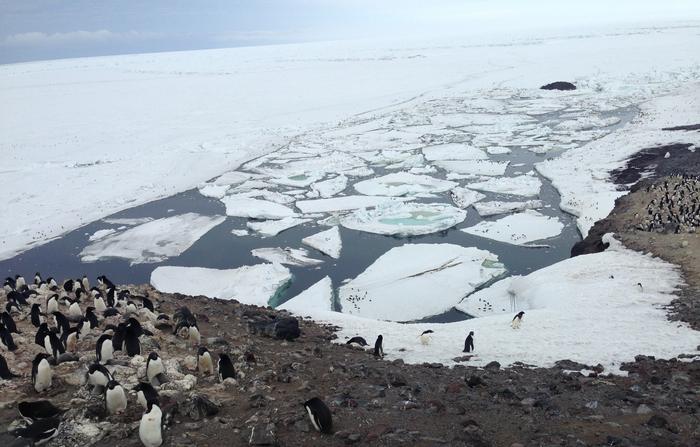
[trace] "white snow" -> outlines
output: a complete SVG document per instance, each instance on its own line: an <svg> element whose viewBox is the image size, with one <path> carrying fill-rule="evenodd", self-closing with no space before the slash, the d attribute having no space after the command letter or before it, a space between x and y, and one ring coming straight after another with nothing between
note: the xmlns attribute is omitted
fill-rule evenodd
<svg viewBox="0 0 700 447"><path fill-rule="evenodd" d="M501 162L482 160L438 160L433 163L439 167L451 172L461 174L468 174L492 176L502 176L505 172L509 163L510 162Z"/></svg>
<svg viewBox="0 0 700 447"><path fill-rule="evenodd" d="M405 172L399 172L358 182L354 185L354 189L361 194L376 196L408 196L429 193L437 193L444 192L456 186L456 182L448 181L439 179L425 175L418 175Z"/></svg>
<svg viewBox="0 0 700 447"><path fill-rule="evenodd" d="M486 251L470 247L463 247L451 244L407 244L402 246L393 248L379 258L360 275L339 289L339 300L343 313L389 321L409 321L445 312L480 285L502 274L505 270L497 261L498 257Z"/></svg>
<svg viewBox="0 0 700 447"><path fill-rule="evenodd" d="M302 239L302 243L311 247L335 259L339 259L342 248L342 242L339 229L337 225L329 229L304 238Z"/></svg>
<svg viewBox="0 0 700 447"><path fill-rule="evenodd" d="M493 178L485 181L470 183L464 185L468 188L475 190L522 196L538 196L542 185L540 179L534 175L521 175L514 177L507 177Z"/></svg>
<svg viewBox="0 0 700 447"><path fill-rule="evenodd" d="M421 150L428 161L444 160L469 160L488 159L487 155L481 150L467 145L451 143L443 145L426 147Z"/></svg>
<svg viewBox="0 0 700 447"><path fill-rule="evenodd" d="M342 174L331 179L319 182L312 184L312 189L317 192L320 197L325 198L329 198L343 191L347 186L348 180L347 176Z"/></svg>
<svg viewBox="0 0 700 447"><path fill-rule="evenodd" d="M170 257L178 256L186 250L211 229L223 222L226 218L222 216L205 216L194 213L187 213L147 222L112 235L107 236L87 246L81 251L80 255L82 262L95 262L99 260L110 258L123 258L129 260L133 264L162 262Z"/></svg>
<svg viewBox="0 0 700 447"><path fill-rule="evenodd" d="M530 210L510 215L495 221L483 221L475 225L461 230L466 233L487 238L516 245L526 245L530 242L550 238L559 235L564 226L556 217L546 216L536 211Z"/></svg>
<svg viewBox="0 0 700 447"><path fill-rule="evenodd" d="M157 290L167 293L179 293L189 295L202 295L212 298L235 299L241 303L262 306L267 306L272 300L291 280L292 276L290 270L280 264L258 264L225 270L195 267L162 266L155 269L151 275L150 282Z"/></svg>
<svg viewBox="0 0 700 447"><path fill-rule="evenodd" d="M397 198L377 196L352 195L325 199L305 200L300 200L296 202L296 207L301 210L304 214L324 212L347 211L356 209L373 207L386 202L410 200L406 198Z"/></svg>
<svg viewBox="0 0 700 447"><path fill-rule="evenodd" d="M303 249L296 249L288 247L283 249L278 247L274 247L272 248L258 248L251 250L251 254L268 262L294 266L309 266L321 264L323 261L307 257L309 254L307 250Z"/></svg>
<svg viewBox="0 0 700 447"><path fill-rule="evenodd" d="M99 230L94 232L93 234L89 236L89 241L96 241L116 232L118 230L112 229L102 229L104 230Z"/></svg>
<svg viewBox="0 0 700 447"><path fill-rule="evenodd" d="M311 219L292 217L285 217L278 220L254 221L250 221L245 224L250 229L256 232L263 237L270 237L278 234L285 230L311 221Z"/></svg>
<svg viewBox="0 0 700 447"><path fill-rule="evenodd" d="M456 187L450 191L450 195L452 200L459 208L464 209L476 202L481 200L486 197L484 194L462 187Z"/></svg>
<svg viewBox="0 0 700 447"><path fill-rule="evenodd" d="M254 218L257 219L282 219L286 217L293 217L297 214L293 210L283 205L273 202L245 197L237 195L223 197L221 200L226 207L226 213L228 216Z"/></svg>
<svg viewBox="0 0 700 447"><path fill-rule="evenodd" d="M447 229L462 222L466 217L466 212L460 209L447 204L437 203L410 203L393 202L380 205L371 210L361 209L340 218L341 225L348 228L372 233L403 236L413 236L433 233Z"/></svg>
<svg viewBox="0 0 700 447"><path fill-rule="evenodd" d="M474 207L481 217L486 217L494 215L505 214L523 211L529 209L538 209L543 207L544 203L540 200L529 200L522 202L508 202L494 201L475 203Z"/></svg>
<svg viewBox="0 0 700 447"><path fill-rule="evenodd" d="M310 311L331 311L333 308L333 300L334 294L331 279L327 276L322 279L305 290L298 295L278 306L277 309L281 309L286 310L298 315L304 316Z"/></svg>

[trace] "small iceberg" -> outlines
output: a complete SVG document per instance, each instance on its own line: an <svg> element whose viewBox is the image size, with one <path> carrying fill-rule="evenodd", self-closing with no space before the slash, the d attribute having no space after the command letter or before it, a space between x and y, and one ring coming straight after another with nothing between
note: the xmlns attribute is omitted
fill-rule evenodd
<svg viewBox="0 0 700 447"><path fill-rule="evenodd" d="M307 257L309 254L307 250L303 249L295 249L288 247L283 249L281 248L275 247L273 248L259 248L251 250L251 254L268 262L294 266L309 266L321 264L323 261Z"/></svg>
<svg viewBox="0 0 700 447"><path fill-rule="evenodd" d="M436 146L429 146L422 149L422 151L426 159L430 161L455 160L482 160L488 158L486 154L481 150L477 148L463 144L450 143Z"/></svg>
<svg viewBox="0 0 700 447"><path fill-rule="evenodd" d="M503 162L483 160L438 160L433 163L439 167L449 172L460 174L466 174L492 176L500 176L504 175L509 163L510 162Z"/></svg>
<svg viewBox="0 0 700 447"><path fill-rule="evenodd" d="M536 175L529 174L512 177L508 177L494 178L484 181L466 184L465 186L470 189L505 194L524 196L529 197L538 196L542 185L541 181Z"/></svg>
<svg viewBox="0 0 700 447"><path fill-rule="evenodd" d="M438 203L407 203L395 202L381 205L373 210L361 209L340 218L341 225L351 229L379 234L405 236L411 236L435 233L449 228L462 222L466 218L467 212L450 205Z"/></svg>
<svg viewBox="0 0 700 447"><path fill-rule="evenodd" d="M339 259L342 248L342 242L338 225L326 230L315 234L302 239L302 243L311 247L335 259Z"/></svg>
<svg viewBox="0 0 700 447"><path fill-rule="evenodd" d="M327 276L322 279L305 290L298 295L279 305L277 309L286 310L295 314L303 316L310 312L319 311L332 311L334 296L331 278Z"/></svg>
<svg viewBox="0 0 700 447"><path fill-rule="evenodd" d="M278 220L252 221L247 222L246 226L250 229L258 233L262 237L272 237L288 229L311 221L311 219L292 217L286 217Z"/></svg>
<svg viewBox="0 0 700 447"><path fill-rule="evenodd" d="M354 195L324 199L302 200L296 201L296 207L305 214L344 211L348 211L363 208L368 208L377 206L388 201L393 201L412 200L405 198L396 198L380 196L374 196Z"/></svg>
<svg viewBox="0 0 700 447"><path fill-rule="evenodd" d="M358 182L354 186L355 190L361 194L375 196L413 196L421 194L439 193L447 191L456 186L456 182L448 181L439 179L425 175L418 175L405 172L400 172Z"/></svg>
<svg viewBox="0 0 700 447"><path fill-rule="evenodd" d="M560 234L564 226L557 218L546 216L536 211L531 210L527 210L523 212L507 216L495 221L483 221L471 227L461 229L461 231L474 235L491 239L515 245L525 245L531 242L554 237Z"/></svg>
<svg viewBox="0 0 700 447"><path fill-rule="evenodd" d="M293 210L281 204L273 202L235 195L225 197L221 200L226 207L226 213L228 216L261 219L281 219L287 217L293 217L297 214Z"/></svg>
<svg viewBox="0 0 700 447"><path fill-rule="evenodd" d="M529 209L538 209L544 206L543 202L540 200L529 200L522 202L507 202L495 201L475 203L474 206L480 216L485 217L502 214L506 214L520 212Z"/></svg>
<svg viewBox="0 0 700 447"><path fill-rule="evenodd" d="M454 187L450 192L450 196L452 200L459 208L464 209L486 197L484 194L462 187Z"/></svg>

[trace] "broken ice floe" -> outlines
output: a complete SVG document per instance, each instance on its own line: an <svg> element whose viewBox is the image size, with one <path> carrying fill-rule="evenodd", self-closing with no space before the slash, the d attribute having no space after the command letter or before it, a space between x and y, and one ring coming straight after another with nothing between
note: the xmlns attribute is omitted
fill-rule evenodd
<svg viewBox="0 0 700 447"><path fill-rule="evenodd" d="M543 215L537 211L527 210L523 212L507 216L495 221L483 221L471 227L460 229L463 231L470 234L516 245L525 245L530 242L550 238L559 235L564 226L557 218Z"/></svg>
<svg viewBox="0 0 700 447"><path fill-rule="evenodd" d="M226 207L226 212L228 216L262 219L281 219L287 217L293 217L297 214L293 210L283 205L273 202L246 197L236 195L225 197L221 200Z"/></svg>
<svg viewBox="0 0 700 447"><path fill-rule="evenodd" d="M491 146L486 149L487 153L492 155L496 155L507 154L511 152L511 149L507 148L508 147L496 146Z"/></svg>
<svg viewBox="0 0 700 447"><path fill-rule="evenodd" d="M311 247L335 259L339 258L342 248L342 242L338 225L326 230L315 234L302 239L302 243Z"/></svg>
<svg viewBox="0 0 700 447"><path fill-rule="evenodd" d="M278 306L277 308L289 311L295 314L303 316L305 312L314 311L329 311L333 310L333 290L331 278L327 276L322 279L305 290L298 295Z"/></svg>
<svg viewBox="0 0 700 447"><path fill-rule="evenodd" d="M361 209L340 218L341 225L348 228L372 233L405 236L422 235L441 231L447 229L463 221L466 217L466 212L460 209L447 204L435 203L408 203L395 202L379 205L374 210Z"/></svg>
<svg viewBox="0 0 700 447"><path fill-rule="evenodd" d="M81 251L80 255L82 262L94 262L108 258L122 258L130 260L131 264L150 263L162 262L170 257L178 256L186 250L207 232L224 221L226 217L220 216L204 216L194 213L188 213L150 221L112 235L107 236L87 246Z"/></svg>
<svg viewBox="0 0 700 447"><path fill-rule="evenodd" d="M329 198L343 191L347 187L348 179L346 176L342 174L331 179L315 183L311 185L312 189L322 198Z"/></svg>
<svg viewBox="0 0 700 447"><path fill-rule="evenodd" d="M542 185L540 180L536 175L527 174L514 177L506 177L494 178L483 181L471 183L464 185L470 189L505 194L525 196L538 196Z"/></svg>
<svg viewBox="0 0 700 447"><path fill-rule="evenodd" d="M259 264L225 270L195 267L160 266L152 272L150 282L157 290L167 293L178 293L195 296L202 295L212 298L235 299L242 303L254 305L265 306L274 301L293 278L288 268L280 264Z"/></svg>
<svg viewBox="0 0 700 447"><path fill-rule="evenodd" d="M523 211L527 209L538 209L544 206L543 202L540 200L530 200L522 202L507 202L495 201L475 203L474 207L482 218L494 215L505 214Z"/></svg>
<svg viewBox="0 0 700 447"><path fill-rule="evenodd" d="M438 160L433 163L439 167L447 171L459 174L486 175L487 176L501 176L505 174L509 162L502 162L483 160Z"/></svg>
<svg viewBox="0 0 700 447"><path fill-rule="evenodd" d="M422 151L426 159L430 161L455 160L471 160L488 159L487 155L481 150L477 148L463 144L458 144L453 143L434 146L429 146L422 149Z"/></svg>
<svg viewBox="0 0 700 447"><path fill-rule="evenodd" d="M321 264L323 261L307 257L309 254L307 250L303 249L295 249L288 247L283 249L278 247L274 247L272 248L259 248L251 250L252 255L272 263L278 263L293 266L309 266Z"/></svg>
<svg viewBox="0 0 700 447"><path fill-rule="evenodd" d="M249 235L249 234L248 230L244 229L232 229L230 233L236 236L245 236Z"/></svg>
<svg viewBox="0 0 700 447"><path fill-rule="evenodd" d="M144 217L142 218L109 218L103 219L103 222L110 224L131 226L146 223L154 220L150 217Z"/></svg>
<svg viewBox="0 0 700 447"><path fill-rule="evenodd" d="M455 187L450 191L450 195L453 202L461 209L465 209L474 203L479 201L486 197L485 195L479 192L462 187Z"/></svg>
<svg viewBox="0 0 700 447"><path fill-rule="evenodd" d="M112 229L102 229L104 230L99 230L94 232L93 234L89 236L89 241L96 241L116 232L118 230Z"/></svg>
<svg viewBox="0 0 700 447"><path fill-rule="evenodd" d="M506 272L497 257L487 251L471 247L463 247L451 244L408 244L391 249L378 259L360 275L339 289L339 300L343 313L390 321L410 321L445 312L478 287Z"/></svg>
<svg viewBox="0 0 700 447"><path fill-rule="evenodd" d="M408 196L426 193L438 193L447 191L457 185L455 182L443 180L424 175L418 175L405 172L399 172L358 182L354 185L354 189L361 194L376 196Z"/></svg>
<svg viewBox="0 0 700 447"><path fill-rule="evenodd" d="M310 222L311 219L292 217L287 217L277 220L255 221L250 221L245 224L250 229L256 232L263 237L272 237L288 229L304 223Z"/></svg>
<svg viewBox="0 0 700 447"><path fill-rule="evenodd" d="M346 211L364 208L370 208L389 201L401 201L410 200L410 198L397 198L378 196L353 195L326 199L304 200L300 200L296 202L296 207L300 209L304 214L312 213L327 212Z"/></svg>

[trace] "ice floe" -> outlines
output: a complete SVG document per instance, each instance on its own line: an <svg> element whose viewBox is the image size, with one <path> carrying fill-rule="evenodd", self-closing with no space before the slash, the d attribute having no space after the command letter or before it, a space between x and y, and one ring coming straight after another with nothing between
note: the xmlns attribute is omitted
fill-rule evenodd
<svg viewBox="0 0 700 447"><path fill-rule="evenodd" d="M339 288L339 300L343 313L389 321L410 321L445 312L451 308L479 286L504 273L505 269L498 262L497 256L480 249L449 244L408 244L393 248L384 254L357 277Z"/></svg>
<svg viewBox="0 0 700 447"><path fill-rule="evenodd" d="M329 229L304 238L302 239L302 243L311 247L335 259L339 259L342 248L342 240L340 234L339 228L337 225Z"/></svg>
<svg viewBox="0 0 700 447"><path fill-rule="evenodd" d="M514 177L507 177L493 178L483 181L465 184L468 189L498 193L530 197L539 195L542 184L539 178L534 175L527 174Z"/></svg>
<svg viewBox="0 0 700 447"><path fill-rule="evenodd" d="M306 200L297 200L296 207L300 209L304 214L312 213L327 212L346 211L364 208L374 207L385 202L411 200L408 198L397 198L377 196L351 195L353 196L347 196L324 199Z"/></svg>
<svg viewBox="0 0 700 447"><path fill-rule="evenodd" d="M178 256L213 228L227 219L223 216L205 216L194 213L183 214L150 221L103 238L87 246L81 251L80 255L82 262L95 262L99 260L111 258L121 258L129 260L131 264L152 263L161 262L173 256Z"/></svg>
<svg viewBox="0 0 700 447"><path fill-rule="evenodd" d="M462 187L454 187L450 192L450 196L453 202L461 209L465 209L474 203L479 201L486 197L485 195L479 192Z"/></svg>
<svg viewBox="0 0 700 447"><path fill-rule="evenodd" d="M297 214L293 210L281 204L273 202L236 195L223 197L221 200L226 207L226 212L227 216L254 218L259 219L281 219L287 217L293 217Z"/></svg>
<svg viewBox="0 0 700 447"><path fill-rule="evenodd" d="M294 266L311 266L320 264L324 261L307 257L309 256L308 251L302 248L298 249L287 247L283 249L278 247L273 247L271 248L258 248L251 250L251 254L268 262Z"/></svg>
<svg viewBox="0 0 700 447"><path fill-rule="evenodd" d="M486 149L486 153L493 155L498 155L511 153L511 149L507 148L508 147L496 146L491 146Z"/></svg>
<svg viewBox="0 0 700 447"><path fill-rule="evenodd" d="M543 207L544 203L540 200L529 200L522 202L508 202L494 201L475 203L474 207L481 217L486 217L494 215L505 214L523 211L529 209L538 209Z"/></svg>
<svg viewBox="0 0 700 447"><path fill-rule="evenodd" d="M333 306L334 294L331 279L327 276L322 279L299 294L278 306L277 309L282 309L302 316L306 315L311 311L329 311L333 310Z"/></svg>
<svg viewBox="0 0 700 447"><path fill-rule="evenodd" d="M425 175L418 175L405 172L399 172L358 182L354 185L354 189L361 194L376 196L408 196L429 193L438 193L447 191L457 185L457 183L439 179Z"/></svg>
<svg viewBox="0 0 700 447"><path fill-rule="evenodd" d="M549 238L559 235L564 226L556 217L546 216L536 211L530 210L510 215L495 221L483 221L473 226L461 229L461 231L474 235L512 244L517 245L525 245L531 242Z"/></svg>
<svg viewBox="0 0 700 447"><path fill-rule="evenodd" d="M340 218L341 225L351 229L373 233L403 236L412 236L433 233L447 229L463 221L466 217L466 212L460 209L447 204L437 203L408 203L394 202L380 205L371 210L361 209Z"/></svg>
<svg viewBox="0 0 700 447"><path fill-rule="evenodd" d="M141 218L106 218L102 221L109 224L119 225L123 225L130 226L137 225L149 222L154 219L150 217L143 217Z"/></svg>
<svg viewBox="0 0 700 447"><path fill-rule="evenodd" d="M329 198L343 191L347 186L348 180L347 176L342 174L331 179L315 183L311 185L312 189L317 192L318 196L325 198Z"/></svg>
<svg viewBox="0 0 700 447"><path fill-rule="evenodd" d="M422 149L422 151L426 159L430 161L455 160L471 160L488 159L487 155L482 150L468 145L451 143L453 144L447 144L435 146L429 146Z"/></svg>
<svg viewBox="0 0 700 447"><path fill-rule="evenodd" d="M460 174L467 174L491 176L501 176L505 174L509 162L502 162L483 160L438 160L433 163L439 167L447 171Z"/></svg>
<svg viewBox="0 0 700 447"><path fill-rule="evenodd" d="M255 221L250 221L245 224L250 229L256 232L263 237L269 237L274 236L288 229L304 223L310 222L312 219L292 217L287 217L277 220Z"/></svg>
<svg viewBox="0 0 700 447"><path fill-rule="evenodd" d="M178 293L195 296L202 295L212 298L235 299L241 303L262 306L266 306L272 303L293 278L288 268L276 263L270 264L265 263L231 269L216 269L196 267L161 266L153 271L150 279L151 285L161 292L170 293Z"/></svg>
<svg viewBox="0 0 700 447"><path fill-rule="evenodd" d="M89 236L88 240L92 242L103 238L116 232L118 230L112 229L102 229L104 230L99 230L94 232L93 234Z"/></svg>

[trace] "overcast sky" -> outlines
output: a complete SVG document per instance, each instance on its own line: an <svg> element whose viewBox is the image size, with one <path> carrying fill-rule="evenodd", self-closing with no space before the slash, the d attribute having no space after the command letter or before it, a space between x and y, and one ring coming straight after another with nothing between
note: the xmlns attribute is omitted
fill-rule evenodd
<svg viewBox="0 0 700 447"><path fill-rule="evenodd" d="M120 0L0 0L0 63L83 56L238 46L341 39L472 34L484 30L506 35L514 30L592 26L609 23L625 23L658 20L700 20L700 0L348 0Z"/></svg>

